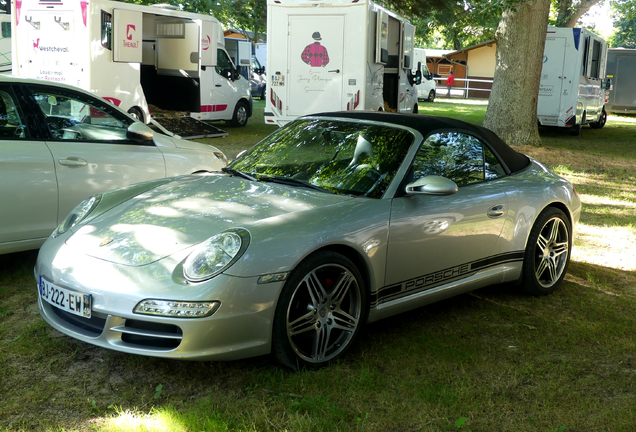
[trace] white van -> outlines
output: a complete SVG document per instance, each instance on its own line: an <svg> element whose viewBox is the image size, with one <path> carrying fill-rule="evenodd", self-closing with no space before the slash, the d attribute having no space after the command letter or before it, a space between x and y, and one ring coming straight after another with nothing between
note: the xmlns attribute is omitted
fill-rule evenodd
<svg viewBox="0 0 636 432"><path fill-rule="evenodd" d="M359 110L414 112L418 111L416 82L419 78L410 71L415 67L413 56L414 28L408 21L368 0L353 2L349 0L268 0L267 19L267 79L268 83L265 122L282 125L302 115L326 111Z"/></svg>
<svg viewBox="0 0 636 432"><path fill-rule="evenodd" d="M537 108L538 123L543 126L553 126L569 128L571 135L580 135L582 125L588 124L594 128L603 128L608 117L605 108L610 82L605 79L607 55L607 44L601 37L586 29L576 28L559 28L550 26L547 31Z"/></svg>
<svg viewBox="0 0 636 432"><path fill-rule="evenodd" d="M36 0L24 0L12 3L13 33L12 71L17 76L60 82L77 86L103 97L146 123L150 121L149 104L163 110L189 112L192 117L199 120L227 120L238 126L244 126L252 112L252 101L247 80L241 77L225 50L221 26L213 16L179 11L169 5L147 6L104 0L59 0L48 2Z"/></svg>
<svg viewBox="0 0 636 432"><path fill-rule="evenodd" d="M417 86L418 95L418 99L422 99L432 103L436 96L436 83L433 78L433 74L429 71L426 62L426 50L421 48L414 48L413 74L417 72L417 67L420 67L421 81Z"/></svg>

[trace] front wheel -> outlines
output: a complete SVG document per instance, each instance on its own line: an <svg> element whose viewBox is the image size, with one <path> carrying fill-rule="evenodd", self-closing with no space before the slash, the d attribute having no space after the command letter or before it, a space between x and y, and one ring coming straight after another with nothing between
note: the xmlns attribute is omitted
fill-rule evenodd
<svg viewBox="0 0 636 432"><path fill-rule="evenodd" d="M233 117L230 124L234 127L242 127L246 126L248 119L248 109L247 104L243 101L237 102L234 112Z"/></svg>
<svg viewBox="0 0 636 432"><path fill-rule="evenodd" d="M548 207L538 217L529 235L523 262L522 279L523 288L529 293L535 295L546 295L555 291L561 283L565 276L570 259L572 243L571 234L571 226L569 220L563 211L553 207Z"/></svg>
<svg viewBox="0 0 636 432"><path fill-rule="evenodd" d="M435 98L436 94L435 90L431 90L429 93L427 100L429 102L433 102Z"/></svg>
<svg viewBox="0 0 636 432"><path fill-rule="evenodd" d="M290 275L284 286L277 304L274 319L272 340L274 354L280 362L294 369L317 369L340 357L352 344L366 318L368 311L364 282L358 269L349 259L339 253L324 251L312 255L299 264Z"/></svg>
<svg viewBox="0 0 636 432"><path fill-rule="evenodd" d="M607 113L604 108L603 108L601 113L597 122L590 123L590 126L595 129L600 129L604 127L606 123L607 119Z"/></svg>

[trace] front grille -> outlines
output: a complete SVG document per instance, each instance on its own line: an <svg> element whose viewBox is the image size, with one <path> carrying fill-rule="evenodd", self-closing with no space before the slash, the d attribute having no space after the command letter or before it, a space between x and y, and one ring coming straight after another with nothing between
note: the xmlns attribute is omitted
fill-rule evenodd
<svg viewBox="0 0 636 432"><path fill-rule="evenodd" d="M81 317L67 312L61 309L47 305L52 312L59 318L67 323L75 331L90 337L97 337L102 334L105 325L106 319L93 312L91 318Z"/></svg>
<svg viewBox="0 0 636 432"><path fill-rule="evenodd" d="M183 333L180 327L174 325L158 323L147 321L127 319L123 326L112 327L110 330L121 333L121 339L124 343L147 349L166 350L171 350L177 348L180 344L183 337Z"/></svg>

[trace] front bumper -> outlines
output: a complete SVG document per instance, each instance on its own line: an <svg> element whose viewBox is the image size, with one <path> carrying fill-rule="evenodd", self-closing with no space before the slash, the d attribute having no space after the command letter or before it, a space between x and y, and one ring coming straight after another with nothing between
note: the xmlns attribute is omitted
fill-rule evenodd
<svg viewBox="0 0 636 432"><path fill-rule="evenodd" d="M42 276L56 285L92 296L92 317L88 319L65 312L38 298L39 310L45 321L57 330L73 338L98 346L132 354L188 360L232 360L270 353L272 328L276 301L284 283L279 282L262 285L257 284L258 277L243 278L220 275L208 281L196 284L185 283L172 275L180 271L178 266L168 258L145 266L136 267L117 265L74 252L64 245L59 248L49 247L49 241L41 251L34 272L37 281ZM136 314L132 312L138 302L149 298L188 301L221 301L221 306L213 315L205 318L175 318ZM74 263L61 267L59 263Z"/></svg>

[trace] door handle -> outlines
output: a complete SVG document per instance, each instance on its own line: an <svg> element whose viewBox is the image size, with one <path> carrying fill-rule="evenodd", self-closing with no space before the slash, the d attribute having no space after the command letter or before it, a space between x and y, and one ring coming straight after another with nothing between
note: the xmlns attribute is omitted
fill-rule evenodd
<svg viewBox="0 0 636 432"><path fill-rule="evenodd" d="M338 69L334 70L327 71L330 73L340 73L340 70Z"/></svg>
<svg viewBox="0 0 636 432"><path fill-rule="evenodd" d="M497 218L502 216L505 212L505 205L503 204L499 204L490 208L487 212L488 217L491 218Z"/></svg>
<svg viewBox="0 0 636 432"><path fill-rule="evenodd" d="M71 157L70 157L66 159L61 159L58 161L61 165L74 167L79 166L83 166L87 165L87 161L83 159Z"/></svg>
<svg viewBox="0 0 636 432"><path fill-rule="evenodd" d="M216 84L215 87L222 87L222 85L220 84Z"/></svg>

